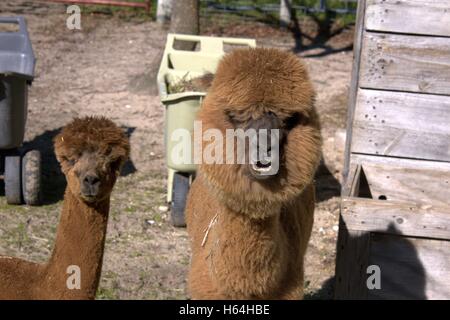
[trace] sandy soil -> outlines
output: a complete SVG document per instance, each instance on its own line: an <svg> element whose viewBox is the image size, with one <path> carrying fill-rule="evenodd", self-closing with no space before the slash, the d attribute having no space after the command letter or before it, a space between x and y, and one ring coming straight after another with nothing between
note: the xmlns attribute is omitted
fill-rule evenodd
<svg viewBox="0 0 450 320"><path fill-rule="evenodd" d="M103 269L98 298L107 299L188 299L185 285L190 253L185 229L177 229L170 226L168 213L165 206L166 178L163 143L163 109L157 96L155 75L158 69L167 31L147 19L119 18L113 15L86 14L82 16L82 31L71 31L66 28L65 20L67 16L63 5L17 0L0 2L0 15L24 15L28 22L28 27L37 59L36 76L29 93L29 108L25 147L39 148L43 152L45 205L40 207L8 206L4 198L0 196L0 253L40 262L45 261L50 255L61 205L65 182L54 157L51 139L72 117L93 114L106 115L129 131L132 147L131 160L127 165L113 193L111 215L109 223ZM343 144L334 142L336 131L345 127L346 99L350 80L352 31L346 29L334 37L304 42L297 53L304 58L317 90L317 104L323 124L324 150L324 163L317 176L318 200L313 233L306 260L306 298L330 298L332 294L340 185L339 181L342 168ZM203 33L207 34L256 37L260 45L276 47L286 50L294 50L295 43L290 33L258 24L241 24L228 28L213 26L203 21Z"/></svg>

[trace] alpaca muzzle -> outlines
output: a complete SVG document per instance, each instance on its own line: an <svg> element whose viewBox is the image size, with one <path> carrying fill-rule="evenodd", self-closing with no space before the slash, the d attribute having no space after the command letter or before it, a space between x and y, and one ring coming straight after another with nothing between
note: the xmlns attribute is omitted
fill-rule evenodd
<svg viewBox="0 0 450 320"><path fill-rule="evenodd" d="M255 130L255 134L250 136L249 147L249 173L255 178L261 180L276 176L278 174L280 163L280 141L280 120L272 113L267 113L260 118L250 122L247 128Z"/></svg>
<svg viewBox="0 0 450 320"><path fill-rule="evenodd" d="M100 180L98 176L94 174L86 174L86 175L82 177L81 189L81 193L83 197L87 200L92 200L96 198L98 196L100 188Z"/></svg>
<svg viewBox="0 0 450 320"><path fill-rule="evenodd" d="M265 145L267 144L264 137L263 139L255 139L256 141L250 144L250 159L249 168L250 172L254 178L261 179L267 179L277 175L279 170L279 143L272 138L269 146Z"/></svg>

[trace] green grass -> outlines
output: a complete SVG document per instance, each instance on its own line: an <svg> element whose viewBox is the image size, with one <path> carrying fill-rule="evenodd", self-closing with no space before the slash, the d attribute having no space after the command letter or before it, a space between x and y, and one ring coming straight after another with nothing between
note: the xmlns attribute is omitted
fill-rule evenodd
<svg viewBox="0 0 450 320"><path fill-rule="evenodd" d="M96 295L96 299L103 300L116 300L120 298L119 292L120 286L119 288L118 275L115 273L110 271L108 272L103 272L102 275L101 283L98 290L97 291Z"/></svg>
<svg viewBox="0 0 450 320"><path fill-rule="evenodd" d="M25 223L19 223L16 228L13 229L8 232L8 244L14 246L18 247L19 249L31 243L31 241L28 235L27 231L27 227Z"/></svg>
<svg viewBox="0 0 450 320"><path fill-rule="evenodd" d="M96 295L96 299L101 300L118 300L119 298L119 296L116 288L114 287L107 288L103 287L99 288Z"/></svg>
<svg viewBox="0 0 450 320"><path fill-rule="evenodd" d="M118 6L100 5L80 5L81 11L82 13L93 14L97 13L116 16L127 21L133 19L144 20L154 20L156 16L157 0L152 0L151 5L151 9L149 13L144 9L142 8L122 7ZM128 2L140 2L145 3L147 0L121 0Z"/></svg>

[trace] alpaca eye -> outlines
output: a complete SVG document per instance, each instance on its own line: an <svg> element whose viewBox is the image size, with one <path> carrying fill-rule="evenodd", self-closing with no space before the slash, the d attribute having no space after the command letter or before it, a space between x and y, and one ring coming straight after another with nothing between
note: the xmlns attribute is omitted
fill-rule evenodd
<svg viewBox="0 0 450 320"><path fill-rule="evenodd" d="M297 112L296 112L284 121L285 128L289 130L293 128L302 122L303 118L301 114Z"/></svg>
<svg viewBox="0 0 450 320"><path fill-rule="evenodd" d="M227 117L227 118L232 124L236 124L238 122L236 118L235 114L229 111L226 111L225 113Z"/></svg>
<svg viewBox="0 0 450 320"><path fill-rule="evenodd" d="M114 171L118 171L120 168L120 166L122 162L123 161L119 158L120 159L115 160L110 163L110 168Z"/></svg>
<svg viewBox="0 0 450 320"><path fill-rule="evenodd" d="M62 160L68 164L70 166L74 166L76 162L76 160L71 158L66 157L62 157Z"/></svg>

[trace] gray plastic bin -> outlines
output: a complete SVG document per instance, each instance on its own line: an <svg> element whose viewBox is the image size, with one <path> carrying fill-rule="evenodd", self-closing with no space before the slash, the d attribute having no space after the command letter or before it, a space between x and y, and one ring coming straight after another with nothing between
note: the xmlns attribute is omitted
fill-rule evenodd
<svg viewBox="0 0 450 320"><path fill-rule="evenodd" d="M29 38L24 18L20 17L0 17L0 23L14 23L19 25L19 32L0 32L0 149L10 149L19 147L23 142L27 111L27 92L28 86L34 78L34 73L35 59Z"/></svg>
<svg viewBox="0 0 450 320"><path fill-rule="evenodd" d="M19 204L23 202L32 205L40 204L40 153L36 150L24 152L18 148L23 144L27 113L28 88L34 77L35 58L29 38L25 21L23 17L0 17L0 24L18 24L18 31L12 32L0 32L0 165L0 171L3 167L3 174L6 199L9 204Z"/></svg>
<svg viewBox="0 0 450 320"><path fill-rule="evenodd" d="M10 149L19 147L22 143L24 138L24 132L26 120L27 108L27 84L25 80L12 76L5 76L0 73L0 149Z"/></svg>

